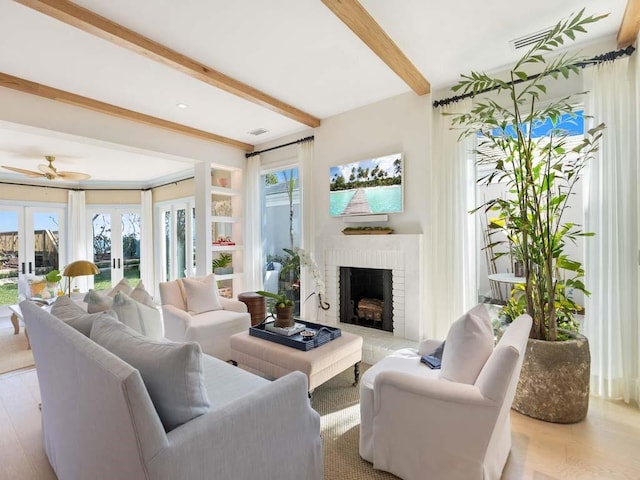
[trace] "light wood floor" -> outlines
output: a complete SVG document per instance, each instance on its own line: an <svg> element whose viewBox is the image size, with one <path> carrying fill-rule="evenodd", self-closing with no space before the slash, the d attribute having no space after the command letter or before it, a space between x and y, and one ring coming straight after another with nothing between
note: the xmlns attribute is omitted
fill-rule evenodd
<svg viewBox="0 0 640 480"><path fill-rule="evenodd" d="M631 479L640 480L640 410L634 406L592 398L588 418L576 425L559 425L536 421L512 411L512 428L513 444L511 454L502 478L508 480L600 479L605 480ZM43 451L39 408L40 397L35 369L0 375L0 480L36 480L56 479Z"/></svg>

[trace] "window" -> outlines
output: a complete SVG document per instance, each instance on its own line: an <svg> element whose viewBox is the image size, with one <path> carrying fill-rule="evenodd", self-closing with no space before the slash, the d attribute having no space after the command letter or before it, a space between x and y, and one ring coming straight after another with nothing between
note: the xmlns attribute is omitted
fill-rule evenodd
<svg viewBox="0 0 640 480"><path fill-rule="evenodd" d="M300 246L300 189L298 171L297 166L264 173L261 178L262 231L263 271L264 289L273 293L284 292L295 304L295 313L300 314L300 262L293 249Z"/></svg>
<svg viewBox="0 0 640 480"><path fill-rule="evenodd" d="M157 235L158 240L156 244L160 246L157 265L160 281L168 281L193 275L195 271L195 208L191 199L185 199L156 206L156 215L158 228Z"/></svg>
<svg viewBox="0 0 640 480"><path fill-rule="evenodd" d="M511 285L488 281L488 275L495 273L515 273L515 263L509 252L509 244L505 236L501 231L489 228L492 218L492 211L484 212L478 211L478 238L481 243L478 248L481 253L478 257L478 293L480 300L504 302L510 295ZM575 110L575 117L568 114L562 116L555 127L549 119L533 128L532 138L540 138L548 135L553 128L565 130L568 134L565 150L569 150L583 140L584 126L584 110ZM510 195L506 183L499 183L495 181L489 185L484 185L480 180L490 175L493 170L493 163L479 166L476 173L476 179L480 182L476 186L476 205L483 204L487 199ZM580 181L573 192L564 215L564 221L583 225L583 199L582 186ZM581 261L584 257L583 244L567 244L565 251L572 257ZM496 153L491 160L499 161L501 153ZM513 127L509 127L506 132L510 135L514 135ZM582 305L582 298L575 297L576 301ZM485 149L483 154L492 154L491 150ZM478 133L478 143L482 140L482 134ZM493 133L498 134L500 130L496 129Z"/></svg>

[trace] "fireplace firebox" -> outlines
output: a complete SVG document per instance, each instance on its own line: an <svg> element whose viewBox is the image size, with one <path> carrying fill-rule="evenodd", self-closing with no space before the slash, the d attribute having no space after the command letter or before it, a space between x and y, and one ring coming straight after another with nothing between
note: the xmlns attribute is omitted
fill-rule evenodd
<svg viewBox="0 0 640 480"><path fill-rule="evenodd" d="M393 306L392 271L385 269L357 268L352 267L340 267L339 289L340 295L340 321L344 323L355 324L372 328L393 332Z"/></svg>

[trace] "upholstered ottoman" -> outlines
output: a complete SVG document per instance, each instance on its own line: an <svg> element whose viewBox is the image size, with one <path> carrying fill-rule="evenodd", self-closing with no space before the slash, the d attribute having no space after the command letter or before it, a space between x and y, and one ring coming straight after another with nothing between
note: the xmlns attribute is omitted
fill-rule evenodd
<svg viewBox="0 0 640 480"><path fill-rule="evenodd" d="M354 367L355 386L359 379L359 363L362 358L362 337L342 331L341 336L319 347L314 348L308 351L303 351L256 337L250 336L248 330L231 336L230 341L231 357L232 361L251 368L271 378L278 378L297 370L306 374L309 384L308 389L310 393L318 386L352 366Z"/></svg>

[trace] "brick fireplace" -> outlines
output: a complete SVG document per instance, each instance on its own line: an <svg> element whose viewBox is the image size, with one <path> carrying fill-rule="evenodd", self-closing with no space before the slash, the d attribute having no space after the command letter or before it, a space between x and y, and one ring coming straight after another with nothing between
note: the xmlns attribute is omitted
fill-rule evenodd
<svg viewBox="0 0 640 480"><path fill-rule="evenodd" d="M392 235L372 235L330 236L325 240L324 265L327 300L332 307L325 313L325 322L337 325L340 321L340 267L389 270L391 274L391 303L393 336L416 341L421 338L422 299L423 294L422 257L422 235L390 234Z"/></svg>

